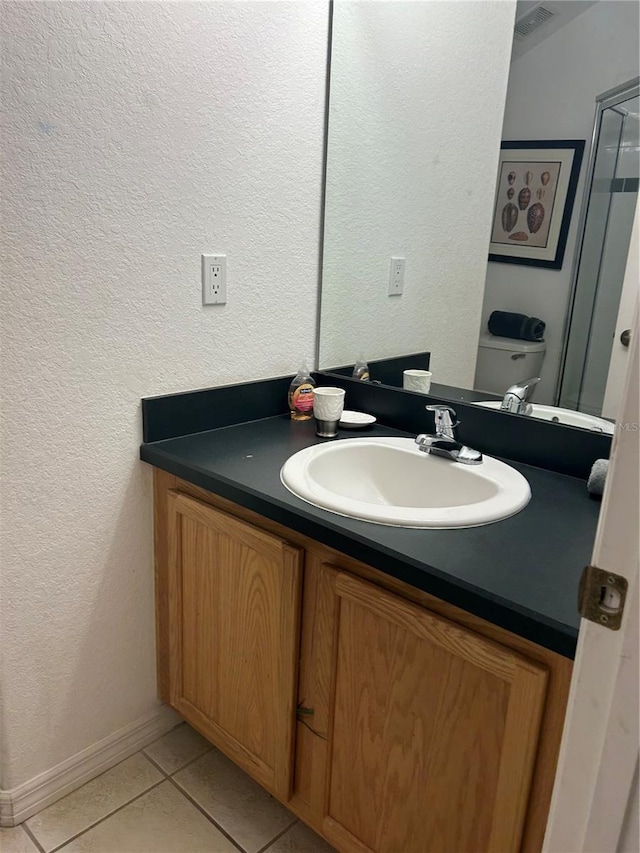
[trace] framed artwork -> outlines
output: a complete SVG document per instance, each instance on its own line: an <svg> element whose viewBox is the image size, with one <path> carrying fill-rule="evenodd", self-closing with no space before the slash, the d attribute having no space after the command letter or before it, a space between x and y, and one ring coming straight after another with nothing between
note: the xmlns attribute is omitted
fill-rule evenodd
<svg viewBox="0 0 640 853"><path fill-rule="evenodd" d="M585 144L584 140L547 140L543 141L502 141L489 253L489 261L558 269L562 267L568 234Z"/></svg>

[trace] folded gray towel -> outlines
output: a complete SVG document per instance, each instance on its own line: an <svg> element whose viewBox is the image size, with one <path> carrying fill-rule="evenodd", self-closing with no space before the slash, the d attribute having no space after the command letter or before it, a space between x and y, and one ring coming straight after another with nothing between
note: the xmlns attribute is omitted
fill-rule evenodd
<svg viewBox="0 0 640 853"><path fill-rule="evenodd" d="M538 318L518 313L494 310L491 314L488 321L488 329L492 335L531 341L542 341L545 329L545 322Z"/></svg>
<svg viewBox="0 0 640 853"><path fill-rule="evenodd" d="M587 489L590 494L594 496L602 496L604 489L607 472L609 463L609 459L598 459L593 464L587 484Z"/></svg>

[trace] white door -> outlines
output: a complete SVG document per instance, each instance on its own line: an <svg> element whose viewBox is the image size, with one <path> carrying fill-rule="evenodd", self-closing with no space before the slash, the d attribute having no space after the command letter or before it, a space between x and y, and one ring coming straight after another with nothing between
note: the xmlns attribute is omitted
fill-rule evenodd
<svg viewBox="0 0 640 853"><path fill-rule="evenodd" d="M631 328L634 312L637 308L640 285L640 199L636 210L628 257L616 324L614 338L602 411L604 417L615 418L621 403L624 383L629 361L629 347L624 346L621 341L622 332Z"/></svg>
<svg viewBox="0 0 640 853"><path fill-rule="evenodd" d="M639 330L637 314L633 323L629 362L612 448L612 454L592 558L592 565L628 578L629 588L621 629L614 631L582 619L566 722L544 848L545 853L628 853L638 850L637 806L638 726L638 576L640 555L638 525L640 513L639 394L640 380L638 342ZM640 223L636 217L635 240Z"/></svg>

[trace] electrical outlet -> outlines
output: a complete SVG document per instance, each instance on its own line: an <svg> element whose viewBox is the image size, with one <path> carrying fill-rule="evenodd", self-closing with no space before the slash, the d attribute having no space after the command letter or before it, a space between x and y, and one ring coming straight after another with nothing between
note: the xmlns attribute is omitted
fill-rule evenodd
<svg viewBox="0 0 640 853"><path fill-rule="evenodd" d="M395 296L403 294L406 258L401 257L392 257L390 264L389 286L388 293L389 296Z"/></svg>
<svg viewBox="0 0 640 853"><path fill-rule="evenodd" d="M227 300L226 261L226 255L218 255L202 254L202 299L203 305L225 304Z"/></svg>

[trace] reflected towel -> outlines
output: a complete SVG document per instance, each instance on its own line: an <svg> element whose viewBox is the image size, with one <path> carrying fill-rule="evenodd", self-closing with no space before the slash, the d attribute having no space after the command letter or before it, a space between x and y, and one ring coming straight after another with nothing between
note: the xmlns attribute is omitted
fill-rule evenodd
<svg viewBox="0 0 640 853"><path fill-rule="evenodd" d="M531 341L542 341L546 324L541 319L517 313L500 311L493 311L488 322L488 328L492 335Z"/></svg>

